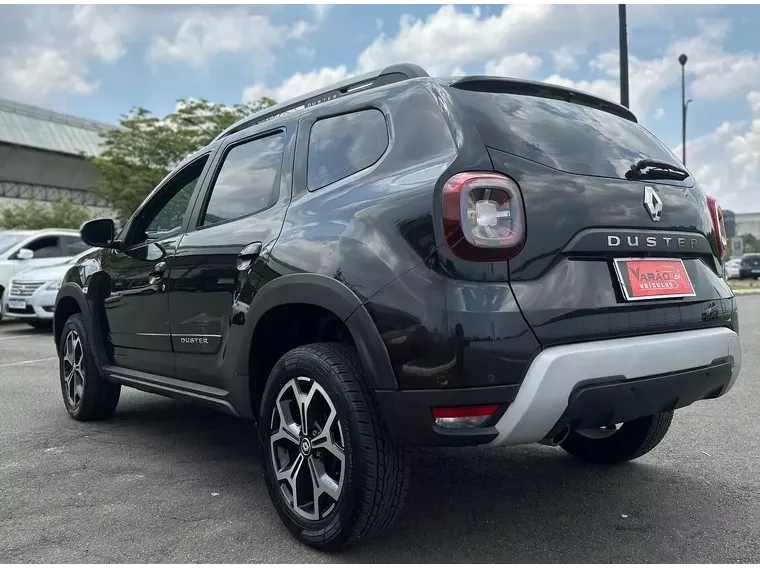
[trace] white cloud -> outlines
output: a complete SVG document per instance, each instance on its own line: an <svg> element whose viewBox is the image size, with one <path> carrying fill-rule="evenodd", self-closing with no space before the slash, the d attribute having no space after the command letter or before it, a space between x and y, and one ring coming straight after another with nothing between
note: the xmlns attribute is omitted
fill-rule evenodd
<svg viewBox="0 0 760 568"><path fill-rule="evenodd" d="M520 31L535 25L546 18L552 12L552 7L545 5L513 5L505 7L499 15L480 17L478 11L465 12L447 4L423 21L407 15L401 16L399 33L392 39L381 33L359 56L357 65L361 71L368 71L401 61L413 61L425 67L429 72L445 74L454 66L475 59L488 56L505 50L514 36L524 36L525 32Z"/></svg>
<svg viewBox="0 0 760 568"><path fill-rule="evenodd" d="M342 80L351 75L345 66L326 67L306 73L297 73L284 81L280 86L273 88L268 88L261 84L253 85L245 88L243 95L243 102L254 102L264 96L268 96L279 102L284 101Z"/></svg>
<svg viewBox="0 0 760 568"><path fill-rule="evenodd" d="M75 40L83 49L91 49L91 53L106 63L113 63L122 57L127 52L123 42L124 37L131 27L131 13L122 7L107 11L95 5L83 5L73 7L71 22L78 36Z"/></svg>
<svg viewBox="0 0 760 568"><path fill-rule="evenodd" d="M724 208L738 212L760 212L760 190L756 181L760 175L760 105L757 104L760 94L753 92L746 96L754 114L749 120L723 121L713 132L687 140L687 163L705 192L716 197ZM682 150L680 143L673 151L680 157Z"/></svg>
<svg viewBox="0 0 760 568"><path fill-rule="evenodd" d="M532 76L533 72L540 68L542 64L542 59L537 56L524 53L505 55L502 59L488 61L485 65L485 74L505 77L526 78Z"/></svg>
<svg viewBox="0 0 760 568"><path fill-rule="evenodd" d="M154 38L147 50L147 58L153 64L169 62L185 63L195 68L205 67L215 57L222 54L242 53L246 52L255 53L258 60L268 65L272 61L272 49L284 41L284 36L296 29L286 30L273 25L266 16L248 13L243 9L236 8L220 14L211 15L204 10L196 10L182 18L173 38L161 37ZM296 26L302 25L297 21Z"/></svg>
<svg viewBox="0 0 760 568"><path fill-rule="evenodd" d="M760 92L753 91L747 94L747 99L753 112L760 115Z"/></svg>
<svg viewBox="0 0 760 568"><path fill-rule="evenodd" d="M108 64L116 63L126 52L125 38L131 31L132 21L130 7L121 7L88 5L82 6L40 7L17 19L21 31L16 33L16 40L0 52L0 91L3 95L33 102L42 102L58 93L86 95L98 89L100 83L89 78L91 60L98 60Z"/></svg>
<svg viewBox="0 0 760 568"><path fill-rule="evenodd" d="M1 88L8 96L41 101L52 93L57 92L85 95L91 93L99 87L98 83L87 81L88 72L82 60L65 51L60 51L51 47L31 47L11 50L9 57L0 58L0 75L3 79Z"/></svg>
<svg viewBox="0 0 760 568"><path fill-rule="evenodd" d="M688 39L673 42L667 49L668 57L675 58L682 53L688 54L689 58L685 67L687 75L689 94L695 97L709 99L722 98L749 88L760 88L760 54L748 52L731 53L726 51L723 44L730 34L730 22L714 20L699 20L701 34Z"/></svg>
<svg viewBox="0 0 760 568"><path fill-rule="evenodd" d="M667 55L663 57L645 60L634 56L629 56L629 88L630 108L642 122L661 119L666 111L659 105L659 98L662 92L680 82L679 64L676 57ZM620 102L619 61L619 53L613 50L598 54L588 64L589 69L602 77L580 80L571 80L556 73L548 77L544 81L591 93L614 102Z"/></svg>
<svg viewBox="0 0 760 568"><path fill-rule="evenodd" d="M506 6L494 14L475 8L446 5L422 20L405 14L400 19L398 32L391 36L381 32L358 56L354 73L361 73L404 61L414 62L422 66L432 75L458 75L465 68L485 68L488 73L526 77L538 70L542 62L538 54L545 53L554 60L555 70L569 70L578 64L575 57L587 52L592 45L617 43L617 11L600 6L523 4ZM646 25L666 28L688 9L680 6L631 6L629 10L629 28L634 29ZM617 89L613 77L606 74L604 78L584 83L599 92L608 94ZM287 80L282 86L266 88L259 82L247 89L248 96L253 92L278 92L283 89L291 93ZM644 93L654 77L641 87L636 99L642 101L648 112L656 112L653 104ZM332 67L299 74L325 76ZM642 76L654 74L642 65L639 72ZM572 81L555 74L554 79L567 83ZM691 14L703 12L703 7L692 7Z"/></svg>
<svg viewBox="0 0 760 568"><path fill-rule="evenodd" d="M573 50L563 47L553 51L551 55L553 59L555 72L559 72L578 69L578 63L575 56L582 54L584 50Z"/></svg>
<svg viewBox="0 0 760 568"><path fill-rule="evenodd" d="M331 5L325 4L316 4L308 6L314 15L314 17L317 22L321 22L326 18L327 14L332 7Z"/></svg>

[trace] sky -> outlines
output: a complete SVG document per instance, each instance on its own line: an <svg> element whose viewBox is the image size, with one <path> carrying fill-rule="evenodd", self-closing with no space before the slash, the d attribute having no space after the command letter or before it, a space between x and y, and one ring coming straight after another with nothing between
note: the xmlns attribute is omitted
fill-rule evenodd
<svg viewBox="0 0 760 568"><path fill-rule="evenodd" d="M201 97L227 105L268 96L280 101L358 73L401 62L418 63L431 75L490 74L546 81L585 90L614 101L620 101L617 5L521 5L159 5L43 5L0 5L0 96L115 124L132 106L141 106L160 116L173 110L178 98ZM760 5L628 5L630 89L631 108L640 122L681 157L681 78L678 54L687 53L686 73L688 106L687 163L705 191L716 196L725 208L740 212L760 212L760 19Z"/></svg>

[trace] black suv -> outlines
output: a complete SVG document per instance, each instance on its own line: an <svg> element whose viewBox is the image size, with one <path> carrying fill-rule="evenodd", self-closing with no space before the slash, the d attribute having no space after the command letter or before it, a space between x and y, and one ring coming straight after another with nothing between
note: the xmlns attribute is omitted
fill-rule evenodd
<svg viewBox="0 0 760 568"><path fill-rule="evenodd" d="M749 278L756 279L760 278L760 253L749 253L742 256L739 268L739 278L744 279Z"/></svg>
<svg viewBox="0 0 760 568"><path fill-rule="evenodd" d="M591 462L613 463L636 458L654 448L667 432L675 409L727 393L738 377L740 358L736 301L723 277L724 231L720 206L703 192L673 154L640 125L628 109L590 95L551 85L495 77L433 78L416 65L402 64L361 76L263 111L230 127L171 172L117 233L111 220L91 220L81 228L83 240L99 249L69 270L56 301L55 330L64 403L75 420L103 419L114 411L123 385L192 402L257 421L264 472L273 503L285 524L301 541L326 550L353 545L389 526L402 508L408 477L407 446L456 446L549 443Z"/></svg>

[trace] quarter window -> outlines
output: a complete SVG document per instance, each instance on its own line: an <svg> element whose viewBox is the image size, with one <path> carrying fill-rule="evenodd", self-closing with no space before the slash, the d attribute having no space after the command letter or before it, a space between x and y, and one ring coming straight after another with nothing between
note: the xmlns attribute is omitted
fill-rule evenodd
<svg viewBox="0 0 760 568"><path fill-rule="evenodd" d="M383 113L374 108L319 120L312 126L309 139L307 172L307 183L309 191L314 191L365 169L376 163L388 147L389 140L387 126Z"/></svg>
<svg viewBox="0 0 760 568"><path fill-rule="evenodd" d="M284 145L284 133L280 132L274 135L246 142L233 147L227 153L211 190L211 195L200 226L206 226L231 220L256 213L271 207L277 201L279 194L279 183Z"/></svg>

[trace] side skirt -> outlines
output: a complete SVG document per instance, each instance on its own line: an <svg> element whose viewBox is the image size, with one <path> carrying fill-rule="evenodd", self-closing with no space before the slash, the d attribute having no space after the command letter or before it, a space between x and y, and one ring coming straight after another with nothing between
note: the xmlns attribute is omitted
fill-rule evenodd
<svg viewBox="0 0 760 568"><path fill-rule="evenodd" d="M226 390L154 374L109 365L102 370L109 381L143 391L164 396L185 402L196 404L215 409L236 417L240 416L233 406L227 399L230 393Z"/></svg>

